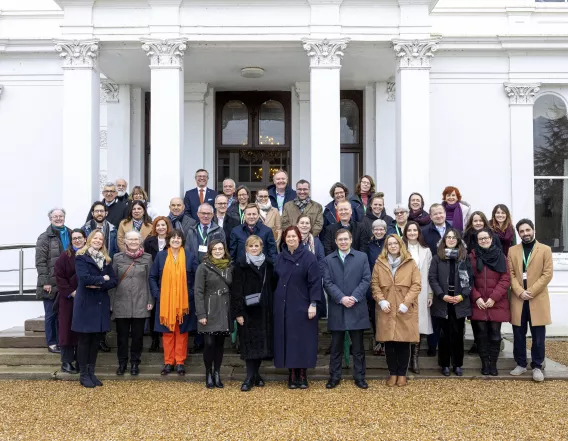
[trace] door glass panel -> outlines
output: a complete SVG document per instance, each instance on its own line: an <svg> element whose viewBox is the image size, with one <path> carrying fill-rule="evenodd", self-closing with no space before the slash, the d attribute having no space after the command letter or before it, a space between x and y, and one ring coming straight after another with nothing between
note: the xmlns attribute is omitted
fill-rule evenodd
<svg viewBox="0 0 568 441"><path fill-rule="evenodd" d="M341 144L359 144L359 110L357 104L352 99L341 99L340 104L340 140Z"/></svg>
<svg viewBox="0 0 568 441"><path fill-rule="evenodd" d="M341 158L340 165L341 163L340 174L341 182L345 184L350 190L350 195L352 195L355 189L358 178L360 173L359 168L359 153L341 153Z"/></svg>
<svg viewBox="0 0 568 441"><path fill-rule="evenodd" d="M248 108L242 101L233 100L226 103L222 112L222 145L248 145L248 130L249 126L248 121Z"/></svg>
<svg viewBox="0 0 568 441"><path fill-rule="evenodd" d="M262 104L260 108L259 129L259 145L281 145L285 144L285 112L284 107L280 102L273 100L268 100Z"/></svg>
<svg viewBox="0 0 568 441"><path fill-rule="evenodd" d="M239 153L239 183L245 185L252 182L262 182L262 157L256 151L242 150Z"/></svg>

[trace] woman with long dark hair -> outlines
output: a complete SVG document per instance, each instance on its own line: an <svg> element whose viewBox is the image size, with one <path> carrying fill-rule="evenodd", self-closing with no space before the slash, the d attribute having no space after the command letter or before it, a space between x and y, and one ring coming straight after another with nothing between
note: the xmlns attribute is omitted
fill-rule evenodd
<svg viewBox="0 0 568 441"><path fill-rule="evenodd" d="M475 249L477 246L477 233L483 229L491 229L489 222L486 217L484 213L480 211L474 211L469 218L464 230L463 237L465 243L468 251L468 253ZM497 234L492 232L496 241L494 245L501 246Z"/></svg>
<svg viewBox="0 0 568 441"><path fill-rule="evenodd" d="M373 179L370 175L363 175L360 179L356 186L354 194L349 198L353 205L353 209L356 213L356 219L361 222L364 217L368 209L370 198L375 192L375 183Z"/></svg>
<svg viewBox="0 0 568 441"><path fill-rule="evenodd" d="M152 222L147 212L146 206L144 202L140 200L133 200L129 205L129 211L127 217L120 222L118 229L117 237L118 247L120 251L125 251L125 244L124 239L126 231L137 230L142 236L142 240L145 240L152 230Z"/></svg>
<svg viewBox="0 0 568 441"><path fill-rule="evenodd" d="M516 236L511 217L510 212L507 206L503 204L498 204L493 208L491 219L489 223L490 227L497 235L505 256L507 256L511 246L516 245Z"/></svg>
<svg viewBox="0 0 568 441"><path fill-rule="evenodd" d="M232 203L229 207L226 214L240 220L239 221L242 225L245 221L245 217L244 213L247 206L251 201L251 191L247 186L241 185L236 189L236 194L238 203Z"/></svg>
<svg viewBox="0 0 568 441"><path fill-rule="evenodd" d="M429 214L424 209L425 204L424 199L420 193L414 192L409 196L408 204L409 212L409 220L414 221L418 223L420 227L422 227L429 224L431 221Z"/></svg>

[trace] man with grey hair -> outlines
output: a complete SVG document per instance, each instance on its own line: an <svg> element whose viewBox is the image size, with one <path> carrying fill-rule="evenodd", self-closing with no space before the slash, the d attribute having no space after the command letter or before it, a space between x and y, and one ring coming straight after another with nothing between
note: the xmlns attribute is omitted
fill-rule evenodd
<svg viewBox="0 0 568 441"><path fill-rule="evenodd" d="M231 204L237 200L234 194L236 188L236 184L234 180L230 178L226 178L223 182L223 193L227 198L227 208L231 206Z"/></svg>
<svg viewBox="0 0 568 441"><path fill-rule="evenodd" d="M203 203L198 207L197 215L199 219L199 223L189 228L186 239L185 249L197 257L200 264L207 253L207 245L213 240L219 240L226 242L225 234L222 228L220 227L213 221L214 213L213 207L207 203Z"/></svg>
<svg viewBox="0 0 568 441"><path fill-rule="evenodd" d="M118 200L122 202L128 202L129 194L128 196L127 190L128 184L126 180L122 178L117 178L115 181L118 196Z"/></svg>
<svg viewBox="0 0 568 441"><path fill-rule="evenodd" d="M106 220L111 223L114 227L118 229L120 222L127 217L128 206L127 206L126 202L118 200L118 192L115 184L111 182L107 182L104 186L102 194L104 199L102 199L108 210ZM86 220L88 223L93 217L90 211Z"/></svg>
<svg viewBox="0 0 568 441"><path fill-rule="evenodd" d="M179 197L175 197L171 199L169 207L170 212L167 216L171 223L173 228L181 230L186 238L188 234L190 228L198 224L195 220L185 213L185 206L183 200Z"/></svg>
<svg viewBox="0 0 568 441"><path fill-rule="evenodd" d="M71 243L71 230L65 226L65 210L61 208L53 208L48 213L50 224L45 231L38 237L35 250L35 263L38 276L37 281L36 298L43 301L45 316L45 323L44 321L46 341L49 352L60 353L60 349L58 345L58 315L53 309L55 298L58 292L54 271L55 263L61 254L68 249Z"/></svg>

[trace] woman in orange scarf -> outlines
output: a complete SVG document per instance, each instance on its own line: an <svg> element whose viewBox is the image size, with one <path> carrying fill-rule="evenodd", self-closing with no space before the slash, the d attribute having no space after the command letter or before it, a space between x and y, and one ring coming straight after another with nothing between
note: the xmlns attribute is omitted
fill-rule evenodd
<svg viewBox="0 0 568 441"><path fill-rule="evenodd" d="M161 372L162 375L167 375L175 369L178 375L185 375L185 361L187 353L188 331L196 331L196 321L195 314L190 314L194 309L194 281L198 262L192 253L184 250L185 240L183 233L175 228L168 235L166 239L166 248L158 253L154 262L149 278L151 292L156 301L155 332L163 332L164 362L164 367Z"/></svg>

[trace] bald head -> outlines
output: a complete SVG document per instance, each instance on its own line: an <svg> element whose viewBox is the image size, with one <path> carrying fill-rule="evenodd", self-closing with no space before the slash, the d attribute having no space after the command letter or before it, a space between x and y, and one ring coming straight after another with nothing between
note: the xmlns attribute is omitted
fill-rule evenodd
<svg viewBox="0 0 568 441"><path fill-rule="evenodd" d="M174 216L178 216L182 214L184 211L185 207L182 199L178 197L176 197L171 199L169 207L170 211Z"/></svg>

